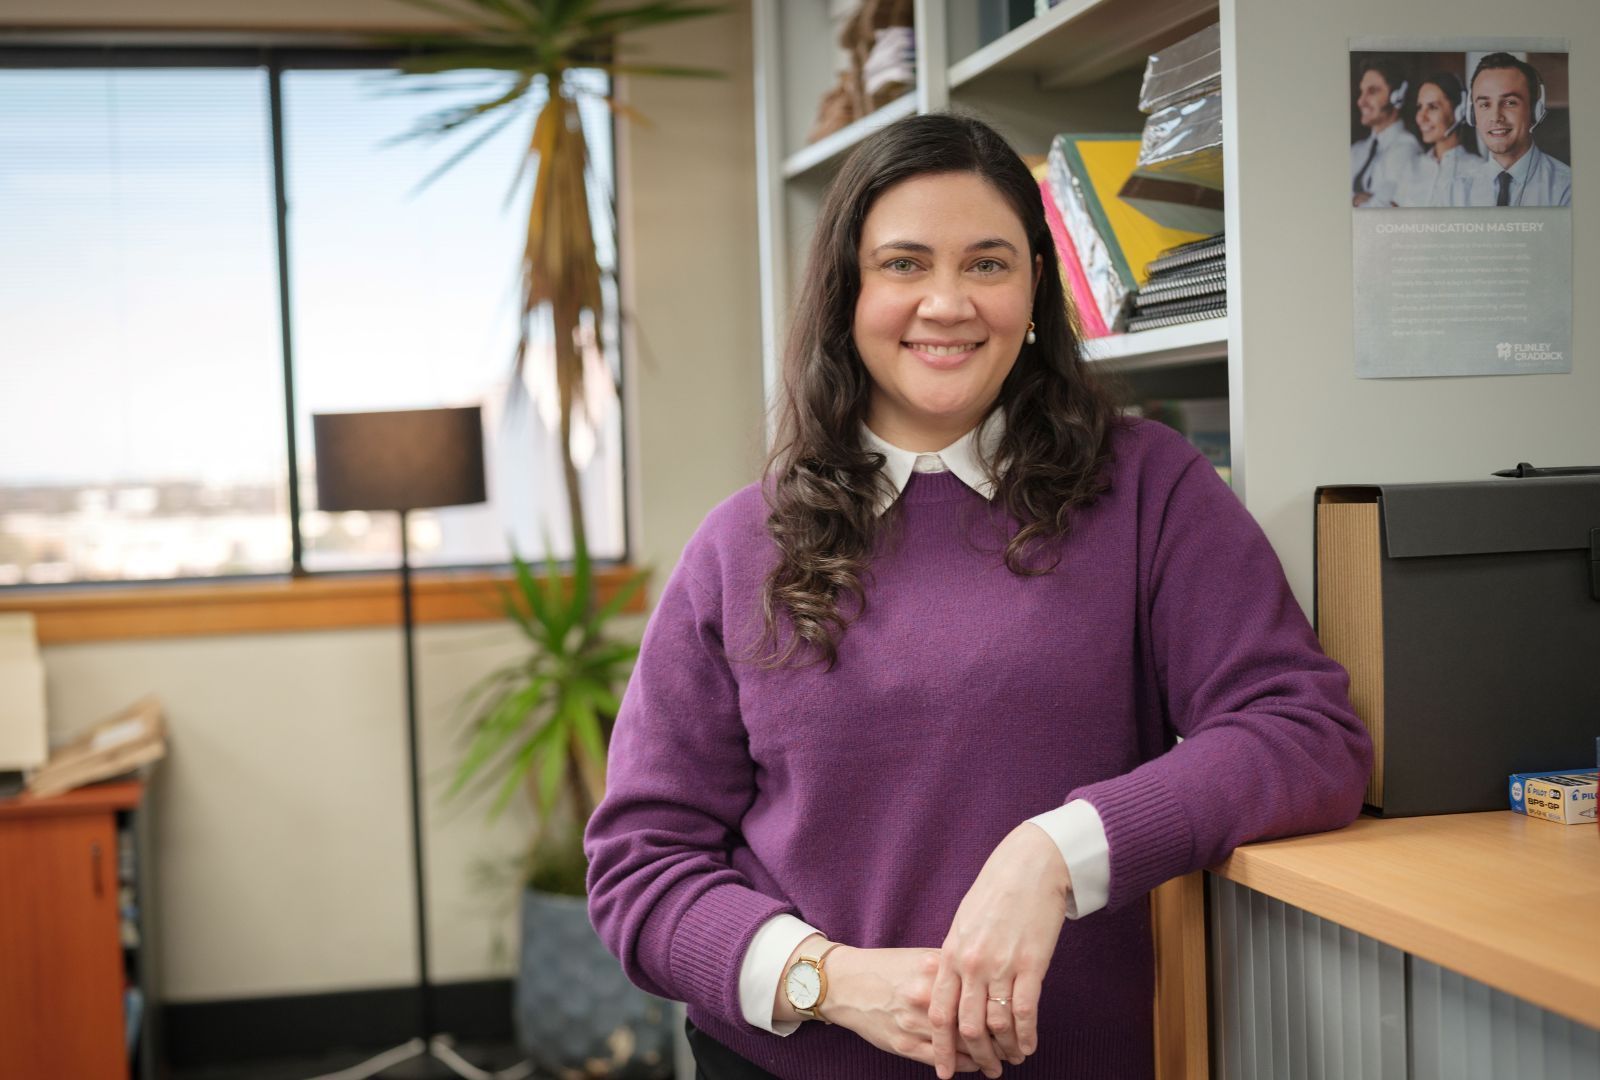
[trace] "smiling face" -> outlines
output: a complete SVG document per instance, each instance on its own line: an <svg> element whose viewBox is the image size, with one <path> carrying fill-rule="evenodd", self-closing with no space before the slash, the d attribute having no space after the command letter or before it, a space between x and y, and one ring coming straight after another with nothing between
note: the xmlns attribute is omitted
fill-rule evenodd
<svg viewBox="0 0 1600 1080"><path fill-rule="evenodd" d="M1455 105L1437 85L1431 82L1422 84L1417 93L1417 105L1416 120L1422 140L1426 145L1437 147L1441 140L1455 141L1456 137L1452 129L1455 125Z"/></svg>
<svg viewBox="0 0 1600 1080"><path fill-rule="evenodd" d="M1361 125L1368 128L1386 126L1393 118L1390 100L1392 89L1380 73L1374 70L1368 70L1362 74L1358 88L1357 108Z"/></svg>
<svg viewBox="0 0 1600 1080"><path fill-rule="evenodd" d="M1504 166L1514 163L1531 147L1533 126L1531 88L1523 72L1515 68L1488 68L1479 72L1473 82L1471 94L1475 125L1486 149Z"/></svg>
<svg viewBox="0 0 1600 1080"><path fill-rule="evenodd" d="M858 248L861 285L854 312L853 339L873 382L867 425L886 441L912 451L937 451L958 440L987 414L1021 350L1043 261L1030 256L1023 223L997 188L974 173L941 173L914 177L889 188L873 203L865 219Z"/></svg>

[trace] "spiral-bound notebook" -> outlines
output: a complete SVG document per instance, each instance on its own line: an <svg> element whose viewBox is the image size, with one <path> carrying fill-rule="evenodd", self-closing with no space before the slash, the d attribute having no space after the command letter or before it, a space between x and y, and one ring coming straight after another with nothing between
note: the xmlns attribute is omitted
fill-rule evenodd
<svg viewBox="0 0 1600 1080"><path fill-rule="evenodd" d="M1169 280L1154 281L1140 289L1136 297L1136 307L1141 311L1153 305L1169 301L1210 295L1226 292L1226 273L1215 272L1178 275Z"/></svg>
<svg viewBox="0 0 1600 1080"><path fill-rule="evenodd" d="M1225 256L1225 235L1221 234L1174 247L1166 251L1150 262L1147 269L1151 277L1169 271L1188 267L1200 262Z"/></svg>
<svg viewBox="0 0 1600 1080"><path fill-rule="evenodd" d="M1138 315L1130 318L1127 323L1127 331L1132 332L1156 329L1208 319L1226 314L1226 300L1220 300L1216 305L1184 313L1149 315Z"/></svg>
<svg viewBox="0 0 1600 1080"><path fill-rule="evenodd" d="M1191 276L1226 272L1226 257L1220 255L1180 267L1167 269L1151 274L1144 287L1158 287Z"/></svg>
<svg viewBox="0 0 1600 1080"><path fill-rule="evenodd" d="M1180 314L1185 314L1195 311L1209 311L1225 305L1225 294L1218 290L1195 297L1182 299L1170 299L1160 303L1141 304L1130 314L1130 318Z"/></svg>

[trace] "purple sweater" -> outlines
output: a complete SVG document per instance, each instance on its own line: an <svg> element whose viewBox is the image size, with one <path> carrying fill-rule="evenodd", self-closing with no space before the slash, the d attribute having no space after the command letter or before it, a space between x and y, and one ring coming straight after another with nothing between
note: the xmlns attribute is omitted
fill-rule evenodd
<svg viewBox="0 0 1600 1080"><path fill-rule="evenodd" d="M862 616L844 633L836 666L772 669L747 661L761 634L761 585L776 556L760 488L751 485L715 508L689 543L655 610L614 731L607 795L587 830L590 914L602 938L641 988L686 1003L697 1027L781 1078L931 1077L929 1068L879 1051L846 1029L811 1022L784 1039L746 1025L738 1001L739 965L757 927L778 912L794 913L836 941L862 947L939 946L960 901L995 844L1024 819L1081 796L1098 809L1110 844L1110 896L1107 908L1064 925L1040 1003L1038 1052L1007 1076L1134 1078L1152 1076L1153 970L1147 892L1166 879L1217 863L1244 841L1342 827L1359 812L1372 748L1346 697L1346 673L1322 653L1262 531L1208 463L1174 431L1138 421L1116 429L1111 490L1078 515L1053 574L1013 576L1000 559L1009 520L951 473L914 473L898 502L899 534L873 557Z"/></svg>

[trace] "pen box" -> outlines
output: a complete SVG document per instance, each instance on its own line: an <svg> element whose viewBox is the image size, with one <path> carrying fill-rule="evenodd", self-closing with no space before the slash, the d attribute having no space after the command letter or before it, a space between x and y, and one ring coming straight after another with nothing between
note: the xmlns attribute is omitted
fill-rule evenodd
<svg viewBox="0 0 1600 1080"><path fill-rule="evenodd" d="M1527 815L1568 824L1594 824L1597 818L1597 769L1567 772L1514 774L1510 778L1510 809Z"/></svg>

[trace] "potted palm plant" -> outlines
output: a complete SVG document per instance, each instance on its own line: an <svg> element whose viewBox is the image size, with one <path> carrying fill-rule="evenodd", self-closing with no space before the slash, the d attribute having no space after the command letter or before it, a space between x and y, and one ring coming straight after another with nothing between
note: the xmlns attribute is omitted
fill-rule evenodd
<svg viewBox="0 0 1600 1080"><path fill-rule="evenodd" d="M520 386L535 319L550 319L562 467L574 558L569 577L547 555L541 575L516 555L514 588L503 590L504 614L527 638L526 654L482 679L465 698L469 737L450 794L488 786L496 790L491 813L497 813L521 790L533 793L539 823L527 855L516 1024L522 1046L542 1068L619 1076L663 1076L671 1074L671 1029L667 1005L629 986L589 925L584 900L583 829L603 793L607 741L638 645L615 634L612 622L642 588L643 574L632 575L604 604L598 601L572 444L574 411L585 398L585 349L596 349L608 323L586 178L589 156L577 103L586 90L567 72L594 68L609 75L715 77L720 72L631 60L627 38L632 32L721 12L724 6L665 0L637 3L602 0L406 0L450 18L459 30L388 38L405 51L397 70L414 79L463 70L502 72L504 81L486 100L429 114L408 135L440 136L471 129L483 132L434 172L443 172L520 114L534 114L521 173L534 172L521 270L521 312L511 385ZM602 95L618 116L634 115L606 94Z"/></svg>
<svg viewBox="0 0 1600 1080"><path fill-rule="evenodd" d="M638 644L615 635L611 623L643 586L644 573L633 573L605 602L597 602L593 570L581 533L577 531L570 579L549 556L539 576L516 555L514 587L501 589L504 612L528 640L526 654L486 675L467 694L462 707L470 715L469 740L448 794L458 794L477 780L497 787L490 814L499 813L520 790L532 791L538 823L525 859L521 905L521 943L514 1016L518 1042L534 1062L548 1070L578 1069L609 1076L664 1077L670 1075L672 1035L668 1004L631 986L588 922L585 898L586 861L581 848L582 830L603 792L607 742Z"/></svg>

